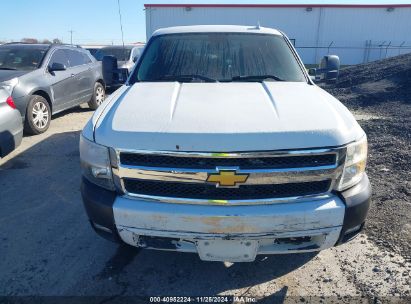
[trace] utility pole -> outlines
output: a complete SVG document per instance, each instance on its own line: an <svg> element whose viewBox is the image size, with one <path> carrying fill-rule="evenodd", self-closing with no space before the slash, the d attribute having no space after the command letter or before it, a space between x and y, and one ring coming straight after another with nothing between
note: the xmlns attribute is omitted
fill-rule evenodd
<svg viewBox="0 0 411 304"><path fill-rule="evenodd" d="M70 43L72 46L73 43L73 39L72 41L73 36L73 32L75 31L71 30L69 31L70 35Z"/></svg>
<svg viewBox="0 0 411 304"><path fill-rule="evenodd" d="M117 0L118 7L118 11L119 17L120 25L122 40L123 50L125 50L124 41L123 25L122 24L122 17L121 13L120 0Z"/></svg>

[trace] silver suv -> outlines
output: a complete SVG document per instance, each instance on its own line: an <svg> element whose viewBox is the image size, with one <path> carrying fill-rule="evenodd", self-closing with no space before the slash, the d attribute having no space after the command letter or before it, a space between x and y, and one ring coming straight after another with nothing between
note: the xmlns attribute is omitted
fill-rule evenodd
<svg viewBox="0 0 411 304"><path fill-rule="evenodd" d="M20 112L24 123L24 129L26 133L35 134L43 133L49 128L51 115L86 102L94 110L105 100L105 85L102 74L101 64L92 57L89 52L79 47L64 45L32 44L12 43L0 46L0 88L6 89L9 95Z"/></svg>

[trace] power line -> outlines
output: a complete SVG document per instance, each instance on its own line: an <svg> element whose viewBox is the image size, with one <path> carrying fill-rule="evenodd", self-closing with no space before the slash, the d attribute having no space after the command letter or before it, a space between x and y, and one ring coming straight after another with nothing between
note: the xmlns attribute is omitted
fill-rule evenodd
<svg viewBox="0 0 411 304"><path fill-rule="evenodd" d="M118 7L118 11L120 22L120 26L122 38L122 41L123 49L125 49L124 40L123 28L122 23L122 17L121 13L120 0L117 0Z"/></svg>

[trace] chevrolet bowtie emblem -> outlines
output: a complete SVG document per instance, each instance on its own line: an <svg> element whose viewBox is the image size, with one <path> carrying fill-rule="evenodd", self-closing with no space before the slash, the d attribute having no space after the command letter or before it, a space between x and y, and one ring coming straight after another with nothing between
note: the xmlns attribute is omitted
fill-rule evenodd
<svg viewBox="0 0 411 304"><path fill-rule="evenodd" d="M208 175L207 182L210 182L217 183L218 186L233 187L237 185L238 183L242 183L246 182L247 178L248 178L249 174L238 174L234 171L224 170L226 171L221 171L217 173L211 173Z"/></svg>

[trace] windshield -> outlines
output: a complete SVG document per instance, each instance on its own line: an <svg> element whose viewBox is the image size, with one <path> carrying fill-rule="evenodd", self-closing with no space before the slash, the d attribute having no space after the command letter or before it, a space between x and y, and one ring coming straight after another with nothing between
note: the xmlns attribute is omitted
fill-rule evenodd
<svg viewBox="0 0 411 304"><path fill-rule="evenodd" d="M29 47L23 46L0 46L0 70L33 70L39 68L40 65L48 49L43 48Z"/></svg>
<svg viewBox="0 0 411 304"><path fill-rule="evenodd" d="M108 48L103 48L98 50L94 55L95 57L98 61L102 61L103 57L106 56L110 55L116 57L118 61L128 61L130 58L131 48L124 48L114 47L116 48L106 47Z"/></svg>
<svg viewBox="0 0 411 304"><path fill-rule="evenodd" d="M306 81L302 70L288 45L282 36L277 35L238 33L181 33L154 37L150 43L131 79L131 83L138 81L262 81Z"/></svg>

